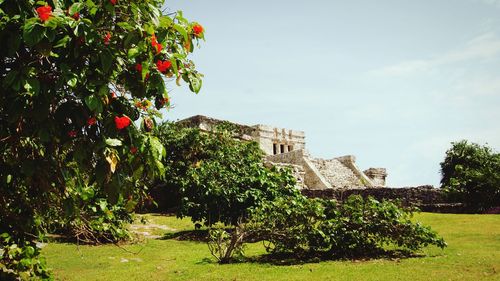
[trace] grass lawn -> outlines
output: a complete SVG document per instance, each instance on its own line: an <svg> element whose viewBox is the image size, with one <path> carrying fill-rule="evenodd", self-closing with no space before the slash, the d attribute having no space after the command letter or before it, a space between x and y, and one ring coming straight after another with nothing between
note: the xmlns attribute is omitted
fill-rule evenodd
<svg viewBox="0 0 500 281"><path fill-rule="evenodd" d="M224 265L217 264L211 256L205 243L170 239L154 239L155 234L161 236L166 233L192 229L192 224L188 219L180 220L174 217L146 215L151 226L136 226L136 231L149 233L150 237L137 244L121 246L110 245L100 246L80 246L62 243L51 243L44 248L42 252L55 274L56 280L224 280L390 280L500 280L500 215L466 215L421 213L416 215L416 220L431 226L443 236L449 245L445 250L432 247L423 250L424 257L401 259L377 259L366 261L329 261L285 266L262 263L244 263ZM246 256L256 256L265 253L261 243L249 245L246 251Z"/></svg>

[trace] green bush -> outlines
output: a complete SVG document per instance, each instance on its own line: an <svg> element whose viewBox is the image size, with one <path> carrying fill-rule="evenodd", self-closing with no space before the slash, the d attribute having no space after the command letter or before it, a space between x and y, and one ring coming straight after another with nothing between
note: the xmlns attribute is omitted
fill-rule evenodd
<svg viewBox="0 0 500 281"><path fill-rule="evenodd" d="M467 142L468 141L464 140L459 142L453 143L451 148L447 150L445 158L441 165L441 172L442 176L441 183L441 188L447 191L452 200L466 203L471 211L481 212L487 210L488 208L500 206L500 154L496 153L489 147Z"/></svg>
<svg viewBox="0 0 500 281"><path fill-rule="evenodd" d="M202 222L208 226L218 222L235 225L240 218L246 218L248 214L248 209L256 206L265 200L272 200L281 196L296 194L297 190L293 188L295 180L289 171L272 168L268 168L263 165L263 153L256 142L242 141L234 138L234 130L226 124L215 128L209 133L201 131L196 128L184 128L174 124L164 124L158 127L157 136L162 142L167 151L163 162L166 173L164 185L159 193L161 197L174 193L178 195L177 203L179 216L190 216L194 222Z"/></svg>
<svg viewBox="0 0 500 281"><path fill-rule="evenodd" d="M411 210L403 209L391 202L386 201L380 202L372 198L364 199L360 196L351 196L344 203L340 204L333 200L309 199L299 196L293 197L283 197L273 201L265 203L254 210L246 229L260 240L265 240L269 242L267 249L272 253L287 253L296 256L319 256L323 258L358 257L362 256L367 257L384 253L386 249L400 250L410 254L428 245L435 245L442 248L446 246L445 241L428 227L411 221Z"/></svg>
<svg viewBox="0 0 500 281"><path fill-rule="evenodd" d="M40 249L35 242L29 241L16 240L7 233L2 233L0 236L0 280L30 280L34 279L49 280L53 279L46 265L45 260L40 256Z"/></svg>

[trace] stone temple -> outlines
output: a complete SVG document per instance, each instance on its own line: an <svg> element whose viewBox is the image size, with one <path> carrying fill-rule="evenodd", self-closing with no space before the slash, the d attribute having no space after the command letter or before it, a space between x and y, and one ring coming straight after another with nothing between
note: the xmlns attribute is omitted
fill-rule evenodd
<svg viewBox="0 0 500 281"><path fill-rule="evenodd" d="M210 131L213 126L225 122L232 124L237 128L237 132L236 137L242 140L257 142L266 155L265 160L266 165L282 166L291 168L298 182L298 187L302 189L345 189L379 187L384 187L387 173L385 168L370 168L364 171L358 168L356 164L356 158L352 155L337 157L329 159L314 158L306 151L305 133L301 131L280 128L264 125L258 125L250 126L237 124L200 115L196 115L177 122L183 125L193 127L197 127L205 131Z"/></svg>

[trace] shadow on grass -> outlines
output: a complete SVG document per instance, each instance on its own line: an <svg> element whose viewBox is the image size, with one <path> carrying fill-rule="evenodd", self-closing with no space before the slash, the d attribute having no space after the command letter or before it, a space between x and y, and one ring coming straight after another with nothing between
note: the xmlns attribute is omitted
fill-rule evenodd
<svg viewBox="0 0 500 281"><path fill-rule="evenodd" d="M389 251L381 251L369 256L364 255L347 257L345 256L333 256L325 253L323 254L302 254L298 255L295 253L273 253L265 254L253 257L242 257L233 259L229 263L233 264L242 263L253 263L280 266L300 265L323 262L326 261L340 261L363 262L378 259L384 259L398 262L402 259L413 258L421 258L427 256L423 254L411 253L404 251L396 251L393 250ZM206 263L208 259L212 263L216 263L215 261L205 258L203 262Z"/></svg>
<svg viewBox="0 0 500 281"><path fill-rule="evenodd" d="M234 258L225 264L252 263L264 264L281 266L298 265L323 262L324 261L340 261L363 262L378 259L383 259L398 262L403 259L429 257L429 256L422 253L413 253L409 251L401 250L383 250L379 249L373 250L368 254L362 254L346 256L347 255L336 255L328 252L316 253L270 253L257 256L247 257L246 256ZM208 242L208 229L199 229L195 230L181 231L172 233L168 233L159 239L164 240L173 239L181 241L187 241L200 242L204 243ZM216 264L217 260L209 258L204 258L196 264ZM246 242L258 242L251 239Z"/></svg>
<svg viewBox="0 0 500 281"><path fill-rule="evenodd" d="M166 240L173 239L181 241L207 242L208 240L208 230L206 229L201 229L199 230L192 230L182 231L171 233L167 233L162 237L158 239L162 240Z"/></svg>

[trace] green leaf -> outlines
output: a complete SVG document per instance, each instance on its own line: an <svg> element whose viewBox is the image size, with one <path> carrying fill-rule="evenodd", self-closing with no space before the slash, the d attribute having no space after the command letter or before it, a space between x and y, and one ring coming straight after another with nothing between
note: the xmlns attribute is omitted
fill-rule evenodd
<svg viewBox="0 0 500 281"><path fill-rule="evenodd" d="M108 146L117 147L115 146L120 146L122 145L122 141L118 139L109 138L105 140L105 142Z"/></svg>
<svg viewBox="0 0 500 281"><path fill-rule="evenodd" d="M101 64L103 68L104 72L108 73L112 65L113 57L110 51L106 49L102 52L101 52L99 56L100 58Z"/></svg>
<svg viewBox="0 0 500 281"><path fill-rule="evenodd" d="M97 113L101 113L103 111L103 107L102 102L99 98L94 95L90 95L90 96L85 97L85 102L88 108L92 111Z"/></svg>
<svg viewBox="0 0 500 281"><path fill-rule="evenodd" d="M67 35L63 37L63 38L56 42L54 46L53 47L53 48L66 47L67 43L71 40L71 37Z"/></svg>
<svg viewBox="0 0 500 281"><path fill-rule="evenodd" d="M186 30L185 29L185 28L178 24L174 24L174 29L180 33L184 38L184 41L187 41L188 39L188 35Z"/></svg>
<svg viewBox="0 0 500 281"><path fill-rule="evenodd" d="M105 200L101 200L99 203L99 207L100 207L102 211L106 211L107 209L107 202Z"/></svg>
<svg viewBox="0 0 500 281"><path fill-rule="evenodd" d="M119 22L117 25L122 28L128 31L133 30L133 26L132 26L127 22Z"/></svg>
<svg viewBox="0 0 500 281"><path fill-rule="evenodd" d="M70 78L67 82L67 84L71 87L75 87L78 81L77 77L74 77Z"/></svg>
<svg viewBox="0 0 500 281"><path fill-rule="evenodd" d="M38 80L35 78L31 77L27 79L27 84L28 82L35 95L39 93L40 88L40 84Z"/></svg>
<svg viewBox="0 0 500 281"><path fill-rule="evenodd" d="M75 4L71 5L68 12L70 16L74 15L75 13L80 12L84 4L82 3L73 3Z"/></svg>
<svg viewBox="0 0 500 281"><path fill-rule="evenodd" d="M190 90L191 90L196 93L199 93L200 89L201 89L202 83L201 77L197 74L190 73L188 74L189 84Z"/></svg>
<svg viewBox="0 0 500 281"><path fill-rule="evenodd" d="M128 50L128 54L127 54L129 59L132 59L136 57L139 53L139 49L134 47L135 48L132 48Z"/></svg>
<svg viewBox="0 0 500 281"><path fill-rule="evenodd" d="M173 56L170 60L171 64L172 62L172 67L176 76L180 75L179 74L178 71L178 67L176 58L174 57Z"/></svg>
<svg viewBox="0 0 500 281"><path fill-rule="evenodd" d="M162 144L159 140L159 139L155 137L151 137L150 140L150 144L153 150L153 155L155 155L155 157L160 158L165 154L165 150L163 145Z"/></svg>
<svg viewBox="0 0 500 281"><path fill-rule="evenodd" d="M38 18L34 18L27 20L23 28L23 39L27 46L31 47L33 46L42 40L44 36L44 31L43 27L38 24L37 19Z"/></svg>
<svg viewBox="0 0 500 281"><path fill-rule="evenodd" d="M161 18L160 16L159 25L161 27L166 28L170 27L171 23L172 25L173 20L168 16L162 16Z"/></svg>
<svg viewBox="0 0 500 281"><path fill-rule="evenodd" d="M17 77L17 75L20 73L16 70L11 70L4 79L3 84L6 88L7 87L13 84Z"/></svg>

